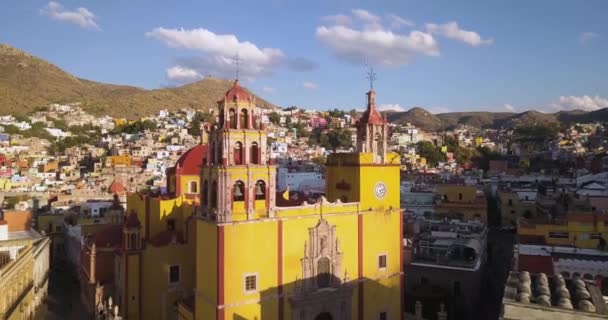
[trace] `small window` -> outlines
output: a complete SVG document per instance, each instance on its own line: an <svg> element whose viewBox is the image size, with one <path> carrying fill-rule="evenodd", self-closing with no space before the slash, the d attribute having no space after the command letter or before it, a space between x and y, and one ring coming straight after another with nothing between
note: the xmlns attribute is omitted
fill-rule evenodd
<svg viewBox="0 0 608 320"><path fill-rule="evenodd" d="M383 254L378 256L378 268L381 269L385 269L387 266L387 255L385 254Z"/></svg>
<svg viewBox="0 0 608 320"><path fill-rule="evenodd" d="M250 292L257 291L257 275L253 274L255 275L246 275L245 278L245 290L246 292Z"/></svg>
<svg viewBox="0 0 608 320"><path fill-rule="evenodd" d="M169 269L169 283L171 284L175 284L179 283L180 279L180 266L178 265L171 265Z"/></svg>
<svg viewBox="0 0 608 320"><path fill-rule="evenodd" d="M463 199L463 194L461 193L459 193L459 200L462 201Z"/></svg>
<svg viewBox="0 0 608 320"><path fill-rule="evenodd" d="M512 199L509 199L508 201L508 205L511 206L513 205L513 203Z"/></svg>
<svg viewBox="0 0 608 320"><path fill-rule="evenodd" d="M388 319L387 312L380 312L379 316L379 320L386 320Z"/></svg>

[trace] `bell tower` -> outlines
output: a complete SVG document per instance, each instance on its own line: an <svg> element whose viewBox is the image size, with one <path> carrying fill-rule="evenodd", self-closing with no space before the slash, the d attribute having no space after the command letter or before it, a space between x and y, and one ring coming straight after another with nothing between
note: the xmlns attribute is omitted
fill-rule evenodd
<svg viewBox="0 0 608 320"><path fill-rule="evenodd" d="M367 76L370 83L370 89L367 93L367 107L356 125L357 131L357 149L355 153L349 154L342 153L332 154L328 157L326 164L326 189L328 201L359 202L362 208L383 208L388 209L399 208L400 204L399 184L400 176L400 158L398 154L387 151L388 120L382 116L376 108L375 93L373 86L375 74L371 68Z"/></svg>
<svg viewBox="0 0 608 320"><path fill-rule="evenodd" d="M218 102L219 122L209 130L209 145L208 152L203 155L201 174L201 202L202 214L210 219L222 222L237 220L250 220L259 217L266 217L273 216L276 189L275 177L276 167L270 164L267 155L267 135L264 127L261 122L261 114L256 112L255 99L235 80L234 84Z"/></svg>
<svg viewBox="0 0 608 320"><path fill-rule="evenodd" d="M357 152L364 153L372 153L374 156L373 162L377 164L382 164L386 162L387 134L388 132L387 119L380 114L376 109L375 96L376 94L373 88L373 83L376 79L373 69L370 69L367 76L370 83L370 91L367 92L367 107L361 118L357 124Z"/></svg>

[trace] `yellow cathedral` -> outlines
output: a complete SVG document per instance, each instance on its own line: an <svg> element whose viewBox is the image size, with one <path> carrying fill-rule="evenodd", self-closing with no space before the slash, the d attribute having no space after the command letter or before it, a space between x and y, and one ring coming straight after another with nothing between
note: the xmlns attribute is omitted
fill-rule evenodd
<svg viewBox="0 0 608 320"><path fill-rule="evenodd" d="M304 202L296 206L277 206L276 167L268 156L266 131L256 110L254 98L235 81L233 86L218 103L219 123L205 127L202 143L185 154L168 173L170 196L129 195L122 248L116 252L115 267L116 295L123 315L130 319L266 320L291 320L402 319L404 311L402 237L399 179L400 157L387 151L387 122L375 108L375 91L367 92L367 109L357 124L357 151L353 153L336 153L329 156L326 165L326 195L313 203Z"/></svg>

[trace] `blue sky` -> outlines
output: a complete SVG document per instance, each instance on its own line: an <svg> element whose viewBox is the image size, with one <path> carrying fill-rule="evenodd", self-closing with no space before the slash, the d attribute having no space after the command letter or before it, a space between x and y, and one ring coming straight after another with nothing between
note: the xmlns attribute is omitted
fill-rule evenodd
<svg viewBox="0 0 608 320"><path fill-rule="evenodd" d="M277 0L235 1L154 1L132 0L77 1L63 0L58 2L38 1L9 1L0 12L0 41L39 56L80 77L97 81L155 88L194 81L209 74L218 77L234 78L234 56L239 53L242 82L257 93L282 106L296 105L308 108L363 108L369 84L366 79L366 63L373 66L376 72L377 101L383 108L407 109L418 105L434 112L480 110L497 111L521 111L531 109L546 111L577 108L591 110L608 106L608 24L605 17L608 12L608 0L569 1L521 0L511 1L350 1L346 0L298 1Z"/></svg>

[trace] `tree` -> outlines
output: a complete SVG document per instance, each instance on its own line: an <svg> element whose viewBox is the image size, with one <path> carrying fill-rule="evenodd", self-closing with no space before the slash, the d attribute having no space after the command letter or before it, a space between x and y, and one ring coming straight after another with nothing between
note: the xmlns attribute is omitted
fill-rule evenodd
<svg viewBox="0 0 608 320"><path fill-rule="evenodd" d="M432 166L436 166L440 161L445 161L445 156L439 148L438 148L432 143L428 141L419 141L417 145L418 154L426 159L427 163Z"/></svg>
<svg viewBox="0 0 608 320"><path fill-rule="evenodd" d="M196 112L192 120L188 129L188 133L193 136L201 136L202 132L201 131L201 124L207 122L212 122L215 120L213 115L211 113L207 112Z"/></svg>
<svg viewBox="0 0 608 320"><path fill-rule="evenodd" d="M274 124L277 125L280 123L280 115L276 112L273 111L269 116L269 121Z"/></svg>

